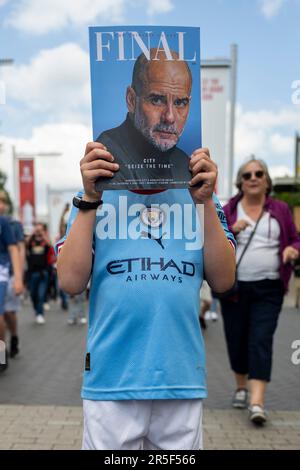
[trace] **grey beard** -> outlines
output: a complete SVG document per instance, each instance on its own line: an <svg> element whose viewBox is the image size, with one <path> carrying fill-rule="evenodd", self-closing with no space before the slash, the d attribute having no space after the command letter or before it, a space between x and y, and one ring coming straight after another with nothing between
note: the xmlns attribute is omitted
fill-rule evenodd
<svg viewBox="0 0 300 470"><path fill-rule="evenodd" d="M136 111L133 116L133 121L135 126L138 131L140 131L146 140L161 152L165 152L171 149L176 146L178 140L178 138L176 142L157 142L151 132L152 129L149 129L145 124L143 117L139 117L138 112ZM170 130L170 126L165 126L165 131L166 130ZM162 124L161 128L163 128L164 127Z"/></svg>

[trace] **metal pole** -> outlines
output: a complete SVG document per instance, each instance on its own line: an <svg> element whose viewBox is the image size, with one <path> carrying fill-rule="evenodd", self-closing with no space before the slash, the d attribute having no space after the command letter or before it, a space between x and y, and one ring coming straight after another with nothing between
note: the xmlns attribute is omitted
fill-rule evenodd
<svg viewBox="0 0 300 470"><path fill-rule="evenodd" d="M230 104L229 133L229 166L228 171L229 185L228 192L229 197L233 196L232 195L233 171L234 167L234 145L235 123L235 116L236 98L237 76L238 45L232 43L231 48L231 72L230 95Z"/></svg>

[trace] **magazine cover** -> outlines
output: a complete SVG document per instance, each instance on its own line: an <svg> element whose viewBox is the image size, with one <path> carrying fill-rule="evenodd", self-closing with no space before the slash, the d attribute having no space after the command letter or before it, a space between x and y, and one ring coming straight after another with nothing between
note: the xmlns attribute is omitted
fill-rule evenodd
<svg viewBox="0 0 300 470"><path fill-rule="evenodd" d="M100 178L96 184L97 190L112 189L163 189L186 188L191 178L189 167L189 159L192 152L201 146L200 65L200 29L192 27L124 26L120 27L89 27L91 80L93 139L104 144L114 157L120 168L112 178Z"/></svg>

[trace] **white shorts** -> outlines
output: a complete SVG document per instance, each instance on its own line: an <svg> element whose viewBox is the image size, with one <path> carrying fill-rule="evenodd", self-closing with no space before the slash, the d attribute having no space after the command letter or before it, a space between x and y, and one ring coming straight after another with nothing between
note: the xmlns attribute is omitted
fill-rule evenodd
<svg viewBox="0 0 300 470"><path fill-rule="evenodd" d="M11 276L9 279L5 300L4 309L5 312L16 312L20 310L21 304L21 300L20 295L16 295L14 289L13 284L14 286L14 276Z"/></svg>
<svg viewBox="0 0 300 470"><path fill-rule="evenodd" d="M82 450L202 450L202 399L186 399L184 400L155 400L103 401L83 400L84 425Z"/></svg>

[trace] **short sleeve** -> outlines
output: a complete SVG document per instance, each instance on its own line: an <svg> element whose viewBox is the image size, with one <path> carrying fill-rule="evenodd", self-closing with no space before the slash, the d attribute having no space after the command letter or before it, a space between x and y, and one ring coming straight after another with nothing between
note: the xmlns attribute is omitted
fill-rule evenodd
<svg viewBox="0 0 300 470"><path fill-rule="evenodd" d="M19 221L15 221L13 222L14 226L14 230L16 241L17 243L25 241L24 240L24 234L22 225Z"/></svg>
<svg viewBox="0 0 300 470"><path fill-rule="evenodd" d="M222 226L228 240L231 244L234 249L236 249L236 241L234 236L230 230L229 231L227 220L222 206L219 200L215 194L213 196L213 200L215 205L217 214Z"/></svg>
<svg viewBox="0 0 300 470"><path fill-rule="evenodd" d="M2 222L1 226L2 225L1 236L3 243L7 246L14 245L18 242L16 242L16 238L14 234L10 223L9 220L4 217L3 217L1 222Z"/></svg>

